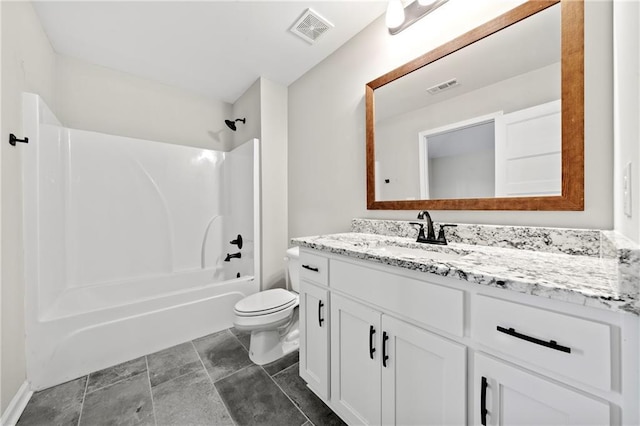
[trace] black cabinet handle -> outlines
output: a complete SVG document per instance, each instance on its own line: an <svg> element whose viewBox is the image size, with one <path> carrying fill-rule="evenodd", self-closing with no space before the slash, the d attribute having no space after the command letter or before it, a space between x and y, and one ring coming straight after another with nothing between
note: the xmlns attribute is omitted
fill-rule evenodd
<svg viewBox="0 0 640 426"><path fill-rule="evenodd" d="M487 379L483 376L481 380L481 397L480 408L481 424L482 426L486 426L486 419L488 411L486 408L486 393L488 385Z"/></svg>
<svg viewBox="0 0 640 426"><path fill-rule="evenodd" d="M374 346L373 345L373 338L375 334L375 330L373 325L370 325L369 334L369 354L371 359L375 358L374 357L374 354L376 350Z"/></svg>
<svg viewBox="0 0 640 426"><path fill-rule="evenodd" d="M519 333L513 328L505 328L500 326L496 326L498 331L517 338L556 350L561 351L567 353L571 353L571 348L565 346L559 345L555 340L546 341L533 337L523 334Z"/></svg>
<svg viewBox="0 0 640 426"><path fill-rule="evenodd" d="M319 272L319 269L315 267L313 267L309 265L302 265L302 267L308 270L315 272Z"/></svg>
<svg viewBox="0 0 640 426"><path fill-rule="evenodd" d="M324 320L322 317L322 315L321 310L324 305L321 299L318 302L318 317L319 327L322 327L322 322L323 324Z"/></svg>
<svg viewBox="0 0 640 426"><path fill-rule="evenodd" d="M389 338L389 335L384 331L383 330L382 349L382 358L383 366L387 368L387 361L389 357L386 350L386 342Z"/></svg>

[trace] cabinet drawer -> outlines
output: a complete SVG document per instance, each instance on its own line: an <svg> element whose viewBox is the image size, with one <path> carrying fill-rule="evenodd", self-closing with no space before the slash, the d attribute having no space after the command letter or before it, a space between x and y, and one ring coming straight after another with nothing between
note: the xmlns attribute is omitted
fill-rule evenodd
<svg viewBox="0 0 640 426"><path fill-rule="evenodd" d="M488 348L506 354L555 373L604 390L610 390L612 381L611 350L612 341L610 325L595 322L533 307L480 295L473 300L473 314L471 324L472 338Z"/></svg>
<svg viewBox="0 0 640 426"><path fill-rule="evenodd" d="M464 330L463 315L464 303L464 292L459 290L372 269L332 259L330 275L331 288L342 291L361 300L377 305L384 311L392 312L418 322L447 332L457 336L463 336Z"/></svg>
<svg viewBox="0 0 640 426"><path fill-rule="evenodd" d="M305 251L300 250L300 263L301 261L300 278L303 280L307 280L326 286L328 285L328 258Z"/></svg>

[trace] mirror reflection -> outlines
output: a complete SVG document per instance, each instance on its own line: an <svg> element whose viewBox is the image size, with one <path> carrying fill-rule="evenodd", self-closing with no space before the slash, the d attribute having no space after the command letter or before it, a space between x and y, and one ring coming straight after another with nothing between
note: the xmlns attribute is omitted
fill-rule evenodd
<svg viewBox="0 0 640 426"><path fill-rule="evenodd" d="M561 23L560 4L556 4L521 21L387 84L375 89L375 197L376 201L548 196L561 195L561 163Z"/></svg>

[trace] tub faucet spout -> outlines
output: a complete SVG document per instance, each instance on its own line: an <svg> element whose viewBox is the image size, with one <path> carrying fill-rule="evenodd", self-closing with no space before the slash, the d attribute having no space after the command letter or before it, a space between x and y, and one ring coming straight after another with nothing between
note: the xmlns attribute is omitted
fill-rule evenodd
<svg viewBox="0 0 640 426"><path fill-rule="evenodd" d="M241 258L241 252L236 252L238 253L230 254L228 253L225 259L223 260L226 262L231 262L229 261L233 258Z"/></svg>

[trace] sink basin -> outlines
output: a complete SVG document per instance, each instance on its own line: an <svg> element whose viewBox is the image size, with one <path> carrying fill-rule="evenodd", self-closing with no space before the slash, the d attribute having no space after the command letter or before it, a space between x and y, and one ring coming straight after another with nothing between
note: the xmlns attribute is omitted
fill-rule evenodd
<svg viewBox="0 0 640 426"><path fill-rule="evenodd" d="M424 248L418 248L406 247L391 245L386 245L375 248L376 253L382 255L407 258L423 258L437 260L456 260L464 256L469 253L459 251L455 251L451 249L431 250Z"/></svg>

